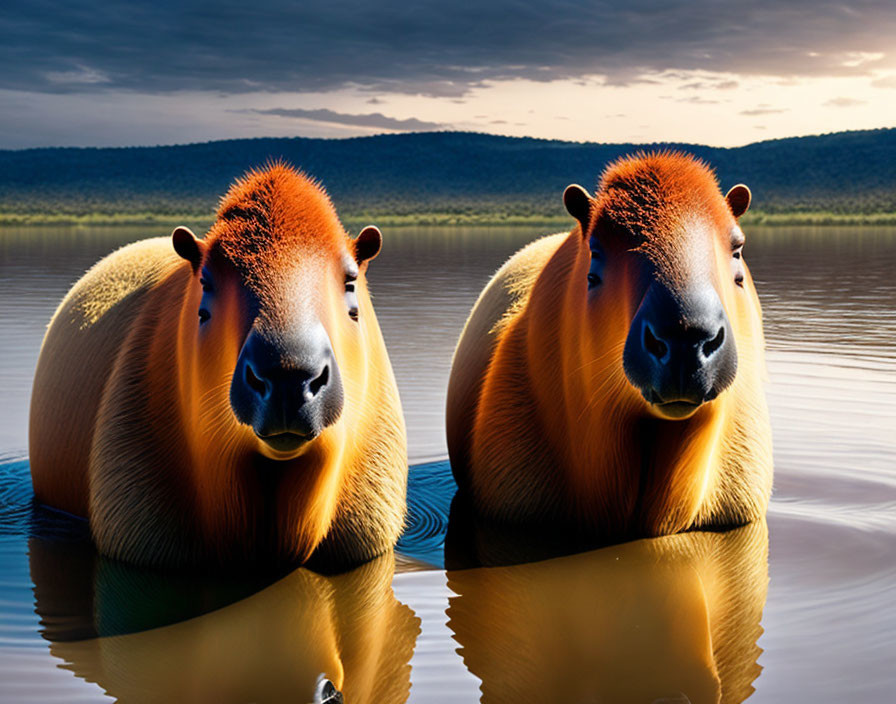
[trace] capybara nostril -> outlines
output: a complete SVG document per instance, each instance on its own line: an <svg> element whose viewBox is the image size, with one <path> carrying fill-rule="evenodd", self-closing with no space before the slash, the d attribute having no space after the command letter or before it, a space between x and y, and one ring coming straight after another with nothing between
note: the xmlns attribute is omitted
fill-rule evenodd
<svg viewBox="0 0 896 704"><path fill-rule="evenodd" d="M330 373L329 368L329 364L326 364L320 374L314 379L310 381L304 393L304 398L307 403L319 394L322 389L326 386L329 380Z"/></svg>
<svg viewBox="0 0 896 704"><path fill-rule="evenodd" d="M669 348L668 344L656 335L652 327L649 322L645 321L643 329L643 345L645 350L659 362L663 362L668 360L669 352Z"/></svg>
<svg viewBox="0 0 896 704"><path fill-rule="evenodd" d="M725 326L720 326L716 335L702 345L702 353L705 359L709 358L722 347L725 337Z"/></svg>
<svg viewBox="0 0 896 704"><path fill-rule="evenodd" d="M264 399L268 394L269 388L269 384L262 380L253 370L251 364L247 361L245 364L245 379L248 386L260 396Z"/></svg>

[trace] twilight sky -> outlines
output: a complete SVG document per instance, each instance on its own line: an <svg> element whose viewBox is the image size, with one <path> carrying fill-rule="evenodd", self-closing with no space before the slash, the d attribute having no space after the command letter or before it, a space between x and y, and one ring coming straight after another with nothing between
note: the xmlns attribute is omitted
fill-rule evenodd
<svg viewBox="0 0 896 704"><path fill-rule="evenodd" d="M627 0L623 2L544 0L434 1L274 0L198 2L163 0L7 0L0 11L0 148L166 144L261 136L354 136L386 132L448 129L600 142L678 141L733 146L770 138L853 129L896 126L896 4L891 0L753 0L749 3L714 0Z"/></svg>

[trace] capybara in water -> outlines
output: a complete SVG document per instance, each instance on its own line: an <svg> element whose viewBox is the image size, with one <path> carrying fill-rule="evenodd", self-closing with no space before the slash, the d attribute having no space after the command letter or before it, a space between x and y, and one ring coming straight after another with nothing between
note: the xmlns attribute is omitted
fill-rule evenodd
<svg viewBox="0 0 896 704"><path fill-rule="evenodd" d="M62 300L44 340L35 376L30 419L30 461L36 499L46 504L87 518L100 552L138 565L187 566L235 561L289 564L310 561L330 570L356 564L391 549L403 526L407 470L405 430L396 383L368 292L365 272L382 245L380 231L368 226L354 241L347 236L326 193L317 183L280 162L246 174L222 199L214 225L202 241L181 226L168 238L147 239L124 247L96 264Z"/></svg>
<svg viewBox="0 0 896 704"><path fill-rule="evenodd" d="M495 274L474 307L455 351L447 397L447 438L453 472L476 515L502 523L534 523L577 537L600 541L676 533L690 528L740 525L765 515L772 481L771 436L764 390L763 337L759 299L742 255L744 236L737 220L749 207L750 191L739 184L723 197L711 169L688 154L662 152L621 159L607 168L594 197L575 184L564 191L565 207L579 222L572 231L539 239L517 253Z"/></svg>

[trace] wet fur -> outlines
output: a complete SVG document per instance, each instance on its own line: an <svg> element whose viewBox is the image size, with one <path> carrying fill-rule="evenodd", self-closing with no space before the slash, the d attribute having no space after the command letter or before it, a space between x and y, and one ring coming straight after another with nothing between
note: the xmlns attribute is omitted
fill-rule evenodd
<svg viewBox="0 0 896 704"><path fill-rule="evenodd" d="M771 488L772 466L770 429L762 382L764 372L761 309L748 269L741 290L728 275L730 252L729 233L736 222L707 166L684 154L664 153L627 158L609 167L601 180L584 237L581 226L534 242L514 255L495 275L473 308L455 352L448 391L447 428L449 452L456 479L477 512L488 519L511 523L533 523L602 538L666 535L691 528L739 525L764 516ZM739 366L733 385L687 420L669 421L653 417L623 372L622 353L630 323L646 287L633 261L647 261L655 276L679 285L690 277L710 277L726 309L737 343ZM590 259L589 238L595 234L608 250L608 263L601 295L590 301L586 280Z"/></svg>
<svg viewBox="0 0 896 704"><path fill-rule="evenodd" d="M306 454L280 463L260 456L252 429L238 424L228 403L230 378L247 329L239 314L220 322L212 353L201 355L197 319L200 274L174 252L170 238L156 238L129 245L103 259L81 279L63 301L52 320L41 351L32 397L30 447L33 484L38 501L89 518L94 539L103 554L141 565L176 566L238 562L303 562L313 558L328 569L355 564L391 549L403 526L407 468L405 431L396 384L366 286L363 263L356 285L361 322L348 321L340 296L319 294L344 384L346 400L341 418L314 441ZM354 245L340 225L329 199L317 183L279 163L238 181L221 203L217 222L203 241L206 259L223 260L239 275L229 288L248 287L273 318L288 315L289 282L279 275L297 262L318 272L337 265L339 257L352 255Z"/></svg>

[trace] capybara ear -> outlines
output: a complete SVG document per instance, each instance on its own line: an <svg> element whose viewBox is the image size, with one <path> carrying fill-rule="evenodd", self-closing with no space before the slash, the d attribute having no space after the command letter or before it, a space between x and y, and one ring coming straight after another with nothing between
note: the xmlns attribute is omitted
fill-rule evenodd
<svg viewBox="0 0 896 704"><path fill-rule="evenodd" d="M748 210L751 202L751 193L749 188L743 184L738 184L731 188L726 195L726 200L735 218L739 218L744 213Z"/></svg>
<svg viewBox="0 0 896 704"><path fill-rule="evenodd" d="M355 258L358 264L371 260L376 257L381 248L382 242L382 235L378 228L374 226L366 226L360 233L354 242L355 254Z"/></svg>
<svg viewBox="0 0 896 704"><path fill-rule="evenodd" d="M583 236L586 232L590 222L591 208L593 203L593 199L583 187L577 184L571 184L565 190L563 196L564 203L567 210L572 216L578 220L581 225Z"/></svg>
<svg viewBox="0 0 896 704"><path fill-rule="evenodd" d="M202 261L203 253L203 245L189 228L183 226L179 226L172 232L172 240L175 251L183 258L190 262L195 274L198 269Z"/></svg>

